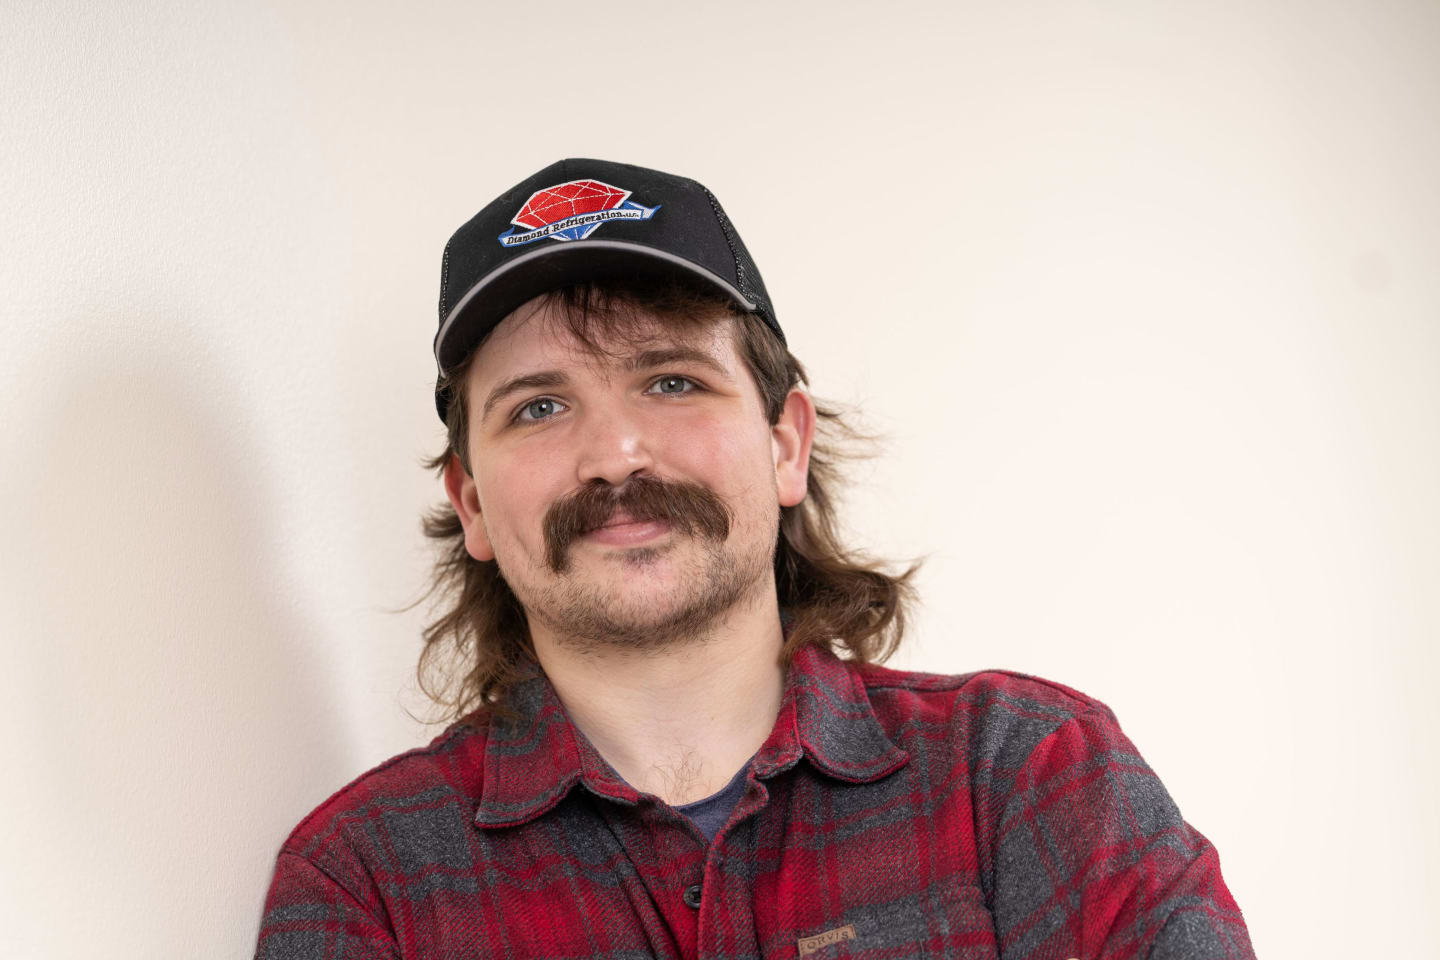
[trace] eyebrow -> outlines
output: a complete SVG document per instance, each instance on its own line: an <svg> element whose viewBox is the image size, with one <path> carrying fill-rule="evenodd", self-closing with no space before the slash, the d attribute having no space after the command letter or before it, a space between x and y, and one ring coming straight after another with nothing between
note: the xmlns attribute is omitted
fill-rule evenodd
<svg viewBox="0 0 1440 960"><path fill-rule="evenodd" d="M631 372L676 363L692 363L709 369L727 382L734 382L731 374L710 355L695 348L678 346L642 351L625 362L624 369ZM505 380L491 391L486 400L482 413L481 422L487 421L497 404L509 396L528 389L564 386L570 381L562 371L551 370L525 374Z"/></svg>

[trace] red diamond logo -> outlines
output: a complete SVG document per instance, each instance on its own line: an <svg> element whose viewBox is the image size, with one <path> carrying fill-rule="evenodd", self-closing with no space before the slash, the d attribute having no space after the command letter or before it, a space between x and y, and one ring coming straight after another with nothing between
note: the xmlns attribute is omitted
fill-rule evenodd
<svg viewBox="0 0 1440 960"><path fill-rule="evenodd" d="M512 222L518 226L530 229L536 229L576 215L617 208L629 197L631 192L594 180L577 180L542 189L531 195Z"/></svg>

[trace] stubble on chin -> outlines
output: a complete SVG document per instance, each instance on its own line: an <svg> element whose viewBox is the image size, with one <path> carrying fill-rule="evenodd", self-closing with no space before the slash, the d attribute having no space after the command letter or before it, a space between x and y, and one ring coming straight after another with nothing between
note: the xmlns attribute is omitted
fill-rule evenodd
<svg viewBox="0 0 1440 960"><path fill-rule="evenodd" d="M583 570L593 569L592 564L612 564L623 568L623 579L640 584L633 592L585 579L573 565L568 573L539 587L533 597L520 597L529 617L543 622L559 643L585 656L620 651L643 653L703 641L715 623L741 604L754 601L754 596L768 581L773 548L739 557L726 550L723 542L692 540L702 546L678 572L675 586L659 596L642 586L648 572L679 551L679 543L622 550L601 558L585 557Z"/></svg>

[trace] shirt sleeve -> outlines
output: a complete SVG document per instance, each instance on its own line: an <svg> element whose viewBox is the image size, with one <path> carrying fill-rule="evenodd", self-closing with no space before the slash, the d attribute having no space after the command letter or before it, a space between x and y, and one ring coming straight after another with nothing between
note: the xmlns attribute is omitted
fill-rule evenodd
<svg viewBox="0 0 1440 960"><path fill-rule="evenodd" d="M310 860L289 850L278 854L276 869L265 903L255 960L399 960L400 952L387 925L376 918L357 898Z"/></svg>
<svg viewBox="0 0 1440 960"><path fill-rule="evenodd" d="M1218 854L1207 839L1183 820L1175 803L1108 710L1101 704L1070 718L1039 742L1019 769L996 826L992 910L1002 960L1050 956L1094 960L1253 960L1254 955L1242 914L1222 879Z"/></svg>

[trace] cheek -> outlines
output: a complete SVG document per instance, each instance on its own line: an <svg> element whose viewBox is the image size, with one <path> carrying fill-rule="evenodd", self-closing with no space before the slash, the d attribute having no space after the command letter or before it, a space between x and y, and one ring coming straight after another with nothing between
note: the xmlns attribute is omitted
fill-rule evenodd
<svg viewBox="0 0 1440 960"><path fill-rule="evenodd" d="M764 491L773 491L775 482L769 431L748 429L729 418L696 416L667 436L661 463L680 475L691 477L707 485L718 494L732 500L741 500L746 507Z"/></svg>
<svg viewBox="0 0 1440 960"><path fill-rule="evenodd" d="M557 490L547 498L545 472L532 468L485 472L478 480L481 510L488 535L503 553L507 544L538 539L541 522L546 508L566 491Z"/></svg>

